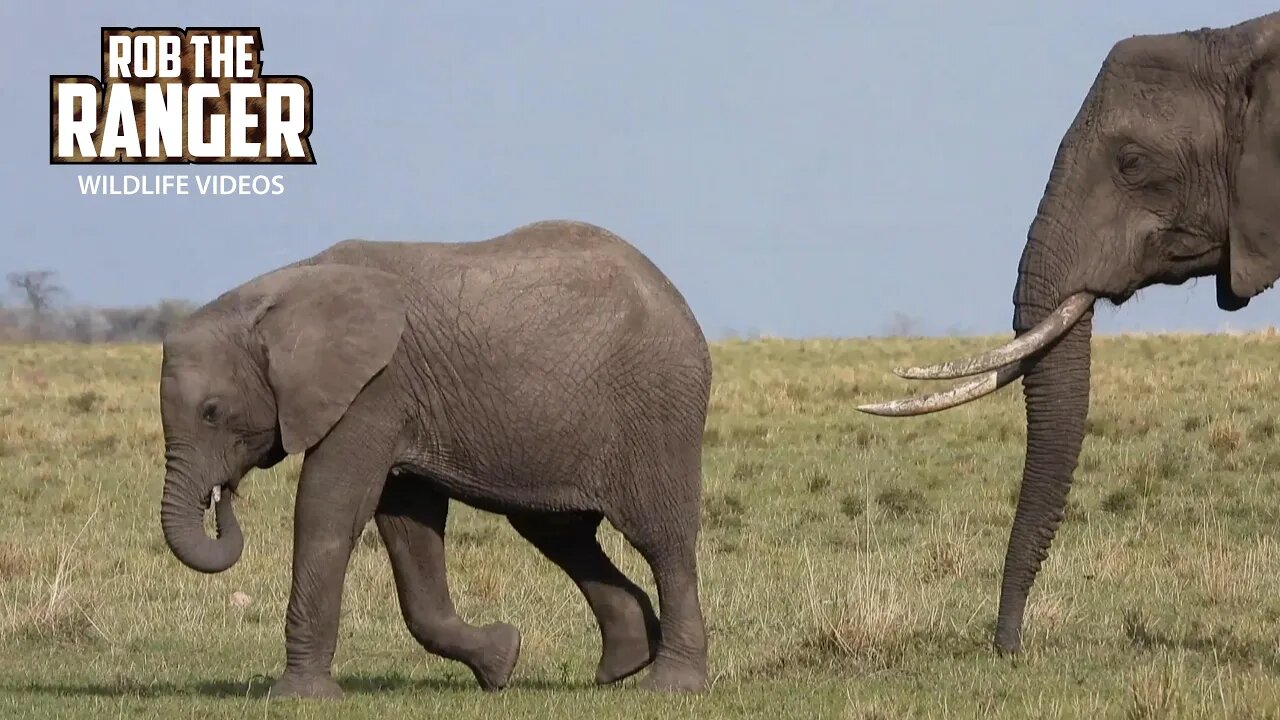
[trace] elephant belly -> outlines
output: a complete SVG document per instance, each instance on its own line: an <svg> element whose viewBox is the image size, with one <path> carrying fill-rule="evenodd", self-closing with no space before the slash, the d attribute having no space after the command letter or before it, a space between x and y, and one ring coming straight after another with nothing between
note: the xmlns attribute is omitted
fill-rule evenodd
<svg viewBox="0 0 1280 720"><path fill-rule="evenodd" d="M480 474L472 470L419 456L407 458L394 464L392 474L407 474L420 478L426 487L449 498L485 511L501 514L521 512L553 512L599 510L594 503L584 498L578 489L569 485L515 477L493 477Z"/></svg>

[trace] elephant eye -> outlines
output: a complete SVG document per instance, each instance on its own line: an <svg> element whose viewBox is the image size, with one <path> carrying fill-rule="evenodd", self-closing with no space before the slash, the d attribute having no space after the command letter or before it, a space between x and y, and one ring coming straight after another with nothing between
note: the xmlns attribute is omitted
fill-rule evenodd
<svg viewBox="0 0 1280 720"><path fill-rule="evenodd" d="M1176 260L1199 258L1213 249L1212 243L1206 237L1188 233L1176 229L1171 231L1166 235L1165 242L1166 251L1170 257Z"/></svg>
<svg viewBox="0 0 1280 720"><path fill-rule="evenodd" d="M209 399L204 402L200 409L200 416L203 421L208 424L213 424L217 422L221 414L220 409L215 399Z"/></svg>
<svg viewBox="0 0 1280 720"><path fill-rule="evenodd" d="M1127 178L1135 178L1141 175L1146 160L1142 154L1131 149L1126 149L1119 154L1118 161L1118 168L1121 174Z"/></svg>

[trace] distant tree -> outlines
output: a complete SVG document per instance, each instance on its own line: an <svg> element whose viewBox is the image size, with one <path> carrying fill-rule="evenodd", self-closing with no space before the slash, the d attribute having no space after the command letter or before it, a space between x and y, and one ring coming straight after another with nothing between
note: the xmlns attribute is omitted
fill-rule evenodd
<svg viewBox="0 0 1280 720"><path fill-rule="evenodd" d="M141 330L145 320L143 316L144 310L128 308L107 308L101 312L107 324L107 340L113 342L128 342L137 340L141 334Z"/></svg>
<svg viewBox="0 0 1280 720"><path fill-rule="evenodd" d="M18 342L21 338L20 325L18 316L16 311L6 308L0 303L0 342Z"/></svg>
<svg viewBox="0 0 1280 720"><path fill-rule="evenodd" d="M0 342L19 342L36 340L90 343L105 342L159 342L197 308L192 302L178 299L165 299L151 306L104 308L88 306L62 306L60 301L69 294L58 281L56 273L50 269L7 273L6 280L10 293L21 299L18 304L0 302ZM0 285L0 295L4 295L5 288Z"/></svg>
<svg viewBox="0 0 1280 720"><path fill-rule="evenodd" d="M920 320L913 316L897 311L895 311L885 326L883 334L890 337L900 337L917 336L920 332Z"/></svg>
<svg viewBox="0 0 1280 720"><path fill-rule="evenodd" d="M155 309L155 316L152 339L161 340L178 324L189 315L193 313L196 308L194 304L185 300L167 299L159 302Z"/></svg>
<svg viewBox="0 0 1280 720"><path fill-rule="evenodd" d="M56 282L56 272L46 270L15 272L7 274L7 281L12 288L22 294L27 305L35 315L42 315L51 308L55 298L65 294L65 289Z"/></svg>
<svg viewBox="0 0 1280 720"><path fill-rule="evenodd" d="M65 295L65 289L56 281L56 273L48 269L8 273L7 280L11 288L22 295L31 315L29 319L28 334L33 339L41 339L48 323L48 315L56 298Z"/></svg>
<svg viewBox="0 0 1280 720"><path fill-rule="evenodd" d="M104 308L97 313L104 328L102 334L107 342L160 342L180 322L194 311L195 306L186 300L164 300L153 306L130 308Z"/></svg>
<svg viewBox="0 0 1280 720"><path fill-rule="evenodd" d="M95 309L86 307L63 312L68 339L82 343L93 343L106 339L106 335L109 329L106 321L101 312Z"/></svg>

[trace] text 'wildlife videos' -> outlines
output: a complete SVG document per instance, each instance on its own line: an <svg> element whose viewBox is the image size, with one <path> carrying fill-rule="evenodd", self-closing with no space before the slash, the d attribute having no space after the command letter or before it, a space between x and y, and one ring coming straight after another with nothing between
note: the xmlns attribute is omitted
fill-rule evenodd
<svg viewBox="0 0 1280 720"><path fill-rule="evenodd" d="M153 176L135 175L94 174L77 176L81 195L159 195L220 195L257 196L282 195L285 190L282 175L239 175L221 174L189 175L157 175Z"/></svg>

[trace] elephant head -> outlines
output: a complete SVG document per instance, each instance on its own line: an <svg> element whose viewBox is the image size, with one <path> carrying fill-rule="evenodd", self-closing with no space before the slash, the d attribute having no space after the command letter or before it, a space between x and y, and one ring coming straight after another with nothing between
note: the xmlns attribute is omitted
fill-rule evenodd
<svg viewBox="0 0 1280 720"><path fill-rule="evenodd" d="M1026 598L1062 519L1068 491L1081 448L1088 405L1092 308L1096 298L1121 304L1141 288L1155 284L1179 284L1195 277L1216 275L1218 305L1235 311L1280 277L1280 12L1227 28L1129 38L1114 45L1060 145L1021 257L1013 296L1015 340L995 350L951 363L895 371L908 379L976 377L942 393L860 407L878 415L916 415L949 408L990 393L1021 376L1026 406L1027 442L1021 488L1004 565L995 643L1001 650L1018 651Z"/></svg>
<svg viewBox="0 0 1280 720"><path fill-rule="evenodd" d="M238 560L244 546L231 498L243 476L254 467L267 468L318 443L339 420L365 384L388 364L400 341L405 322L405 309L395 276L377 270L339 265L291 267L271 272L225 294L198 310L165 339L160 387L161 412L166 448L166 471L161 510L163 535L175 556L190 568L209 574L226 570ZM210 539L203 527L204 510L213 503L218 537Z"/></svg>

